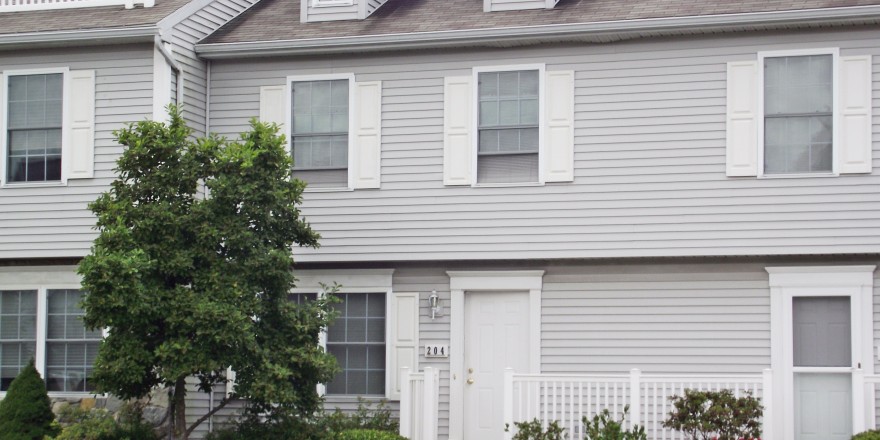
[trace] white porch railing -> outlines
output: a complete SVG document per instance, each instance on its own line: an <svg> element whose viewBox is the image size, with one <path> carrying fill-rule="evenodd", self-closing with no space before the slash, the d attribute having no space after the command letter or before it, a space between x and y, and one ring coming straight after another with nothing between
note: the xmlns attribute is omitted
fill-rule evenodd
<svg viewBox="0 0 880 440"><path fill-rule="evenodd" d="M409 372L409 368L403 367L401 371L400 430L400 434L410 440L436 440L439 415L438 403L439 399L439 370L429 367L420 373Z"/></svg>
<svg viewBox="0 0 880 440"><path fill-rule="evenodd" d="M864 422L861 426L854 426L854 432L860 432L869 429L876 429L878 425L876 418L876 411L877 403L870 401L872 395L875 397L880 395L877 391L877 385L880 384L880 374L865 375L862 370L858 369L853 376L855 384L854 389L856 393L853 397L855 411L853 415L855 420L859 420L859 415ZM858 405L858 402L865 402L865 405ZM860 406L865 409L859 411Z"/></svg>
<svg viewBox="0 0 880 440"><path fill-rule="evenodd" d="M134 8L135 4L141 4L145 7L151 7L155 5L155 0L0 0L0 12L11 12L41 10L107 6L124 6L128 9Z"/></svg>
<svg viewBox="0 0 880 440"><path fill-rule="evenodd" d="M683 395L685 389L710 390L731 389L738 398L750 390L754 397L762 398L764 408L764 432L772 432L769 426L771 407L770 394L763 391L772 389L770 370L764 370L763 374L749 375L656 375L642 374L640 370L634 369L627 375L573 375L517 374L511 369L507 369L504 376L504 421L513 427L513 423L538 419L545 424L555 420L566 430L566 436L571 439L582 439L584 432L582 417L586 415L590 419L606 407L616 419L628 404L627 428L637 424L643 426L650 440L682 440L686 438L683 434L663 427L663 422L672 408L669 396ZM507 432L505 438L510 439L514 432Z"/></svg>

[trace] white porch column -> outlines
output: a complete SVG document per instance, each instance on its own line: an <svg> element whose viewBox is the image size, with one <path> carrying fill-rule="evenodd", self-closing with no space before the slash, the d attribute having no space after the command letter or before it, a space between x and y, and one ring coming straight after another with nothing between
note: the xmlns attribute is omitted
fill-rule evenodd
<svg viewBox="0 0 880 440"><path fill-rule="evenodd" d="M764 440L776 440L773 430L775 425L774 420L775 415L773 397L774 392L772 379L773 375L773 371L770 369L764 369L762 374L763 378L762 398L764 407L762 421L762 434L761 438Z"/></svg>
<svg viewBox="0 0 880 440"><path fill-rule="evenodd" d="M504 436L505 440L511 440L515 429L513 417L513 385L514 369L509 367L504 369L503 384L503 393L502 397L503 401L503 423L509 424L509 430L505 431Z"/></svg>
<svg viewBox="0 0 880 440"><path fill-rule="evenodd" d="M642 407L641 403L640 388L640 382L641 370L636 368L630 370L630 409L631 413L630 416L631 426L640 424Z"/></svg>
<svg viewBox="0 0 880 440"><path fill-rule="evenodd" d="M412 438L412 413L414 403L412 397L410 371L409 367L402 367L400 370L400 376L401 380L400 387L401 392L399 429L400 435L406 438Z"/></svg>

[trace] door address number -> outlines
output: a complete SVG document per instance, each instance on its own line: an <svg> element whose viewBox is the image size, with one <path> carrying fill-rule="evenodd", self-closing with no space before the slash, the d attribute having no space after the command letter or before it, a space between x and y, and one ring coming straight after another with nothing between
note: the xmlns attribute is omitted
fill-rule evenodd
<svg viewBox="0 0 880 440"><path fill-rule="evenodd" d="M430 358L448 358L449 354L449 349L448 345L426 345L424 349L424 353L425 357Z"/></svg>

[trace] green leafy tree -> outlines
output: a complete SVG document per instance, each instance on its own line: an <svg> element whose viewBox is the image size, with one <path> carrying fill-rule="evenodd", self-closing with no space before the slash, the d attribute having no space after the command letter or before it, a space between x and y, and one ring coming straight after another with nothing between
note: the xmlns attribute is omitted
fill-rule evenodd
<svg viewBox="0 0 880 440"><path fill-rule="evenodd" d="M186 377L196 376L203 391L224 383L227 366L236 370L235 397L246 397L255 409L311 414L320 404L315 385L329 381L336 370L335 359L318 346L319 333L332 319L331 296L299 306L287 300L288 293L294 285L292 246L317 246L319 237L300 216L298 208L304 184L292 177L292 161L276 126L254 122L238 143L214 137L194 139L175 107L171 107L169 124L144 120L114 133L125 149L117 164L117 180L89 207L96 214L99 233L91 252L78 267L88 294L83 301L87 327L110 329L96 360L94 379L99 389L125 399L143 397L158 387L167 387L170 397L170 439L185 439L208 415L186 426ZM232 399L224 399L215 407L215 413Z"/></svg>
<svg viewBox="0 0 880 440"><path fill-rule="evenodd" d="M0 438L7 440L41 440L46 436L52 436L56 434L56 428L53 424L54 417L44 381L35 367L35 363L32 359L12 382L5 397L0 403Z"/></svg>

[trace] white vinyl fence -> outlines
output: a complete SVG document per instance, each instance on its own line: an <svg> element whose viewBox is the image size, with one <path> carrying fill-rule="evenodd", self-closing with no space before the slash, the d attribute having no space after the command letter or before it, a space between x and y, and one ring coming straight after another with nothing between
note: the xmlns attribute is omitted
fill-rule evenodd
<svg viewBox="0 0 880 440"><path fill-rule="evenodd" d="M636 424L643 426L650 440L682 440L686 438L683 434L663 427L663 422L672 408L669 396L683 395L685 389L712 391L730 388L738 398L749 392L756 398L761 398L764 409L764 421L772 420L770 394L763 391L772 389L770 370L764 370L763 374L747 375L655 375L643 374L637 369L631 370L629 374L611 375L575 375L517 374L511 369L507 369L504 379L504 422L510 424L538 419L546 424L557 420L566 431L566 437L572 439L582 439L584 433L583 416L591 417L607 408L615 419L619 419L625 407L629 406L626 427ZM772 432L765 421L765 432ZM510 439L514 433L508 432L505 438Z"/></svg>
<svg viewBox="0 0 880 440"><path fill-rule="evenodd" d="M439 415L438 405L439 399L439 370L429 367L419 373L410 372L405 366L401 371L400 431L401 435L410 440L436 440Z"/></svg>

